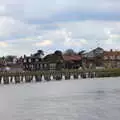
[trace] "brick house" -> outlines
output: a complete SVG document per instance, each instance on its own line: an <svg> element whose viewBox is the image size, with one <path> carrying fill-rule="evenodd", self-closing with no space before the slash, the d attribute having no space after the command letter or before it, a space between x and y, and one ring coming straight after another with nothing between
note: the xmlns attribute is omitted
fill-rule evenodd
<svg viewBox="0 0 120 120"><path fill-rule="evenodd" d="M82 65L82 56L78 55L63 55L64 67L66 69L77 69L81 67Z"/></svg>
<svg viewBox="0 0 120 120"><path fill-rule="evenodd" d="M112 49L109 51L104 51L104 66L107 68L120 68L120 51L113 51Z"/></svg>

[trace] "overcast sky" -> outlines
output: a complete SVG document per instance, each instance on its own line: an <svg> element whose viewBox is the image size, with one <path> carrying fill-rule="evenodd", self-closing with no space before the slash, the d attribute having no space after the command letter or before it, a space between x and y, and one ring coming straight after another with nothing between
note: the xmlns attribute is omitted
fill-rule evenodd
<svg viewBox="0 0 120 120"><path fill-rule="evenodd" d="M30 54L31 53L36 52L36 50L41 49L48 53L53 51L57 49L64 51L66 49L71 48L77 51L84 49L89 50L98 46L99 46L105 49L109 49L111 48L120 50L120 0L0 0L0 56L9 54L16 55Z"/></svg>

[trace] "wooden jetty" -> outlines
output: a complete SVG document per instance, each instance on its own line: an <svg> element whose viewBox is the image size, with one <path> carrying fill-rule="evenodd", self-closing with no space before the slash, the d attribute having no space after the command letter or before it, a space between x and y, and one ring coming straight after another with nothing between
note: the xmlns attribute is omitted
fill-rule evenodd
<svg viewBox="0 0 120 120"><path fill-rule="evenodd" d="M70 71L71 70L68 70L64 71L37 71L33 72L29 71L23 72L18 72L14 73L10 72L0 72L0 84L5 84L16 83L14 84L23 83L29 83L34 81L37 82L46 81L57 80L55 81L60 80L64 80L62 79L67 80L73 79L88 78L92 78L96 77L96 76L95 72L82 72L78 70Z"/></svg>

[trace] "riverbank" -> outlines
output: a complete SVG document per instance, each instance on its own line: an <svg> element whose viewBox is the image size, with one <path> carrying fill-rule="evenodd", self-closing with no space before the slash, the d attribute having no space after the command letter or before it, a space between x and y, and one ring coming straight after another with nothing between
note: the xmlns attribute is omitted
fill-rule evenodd
<svg viewBox="0 0 120 120"><path fill-rule="evenodd" d="M26 83L34 81L37 82L44 81L42 80L48 81L55 80L59 80L66 79L64 80L76 79L80 79L93 78L110 77L116 77L120 76L120 69L104 69L102 70L70 70L54 71L38 71L32 72L34 71L18 72L15 73L11 72L1 72L0 75L0 83L8 84L11 83L17 83L26 82Z"/></svg>

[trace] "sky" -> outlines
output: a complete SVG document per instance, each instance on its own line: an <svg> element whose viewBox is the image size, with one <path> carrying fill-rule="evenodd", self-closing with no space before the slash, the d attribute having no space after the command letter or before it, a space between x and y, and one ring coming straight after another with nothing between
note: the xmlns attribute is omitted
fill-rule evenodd
<svg viewBox="0 0 120 120"><path fill-rule="evenodd" d="M47 54L52 52L56 50L60 50L64 51L70 48L74 49L75 51L86 50L90 50L96 48L97 46L101 47L106 50L112 49L116 50L120 50L120 0L62 0L4 0L0 0L0 56L11 55L15 55L20 56L25 54L28 55L35 52L39 49L41 49Z"/></svg>

